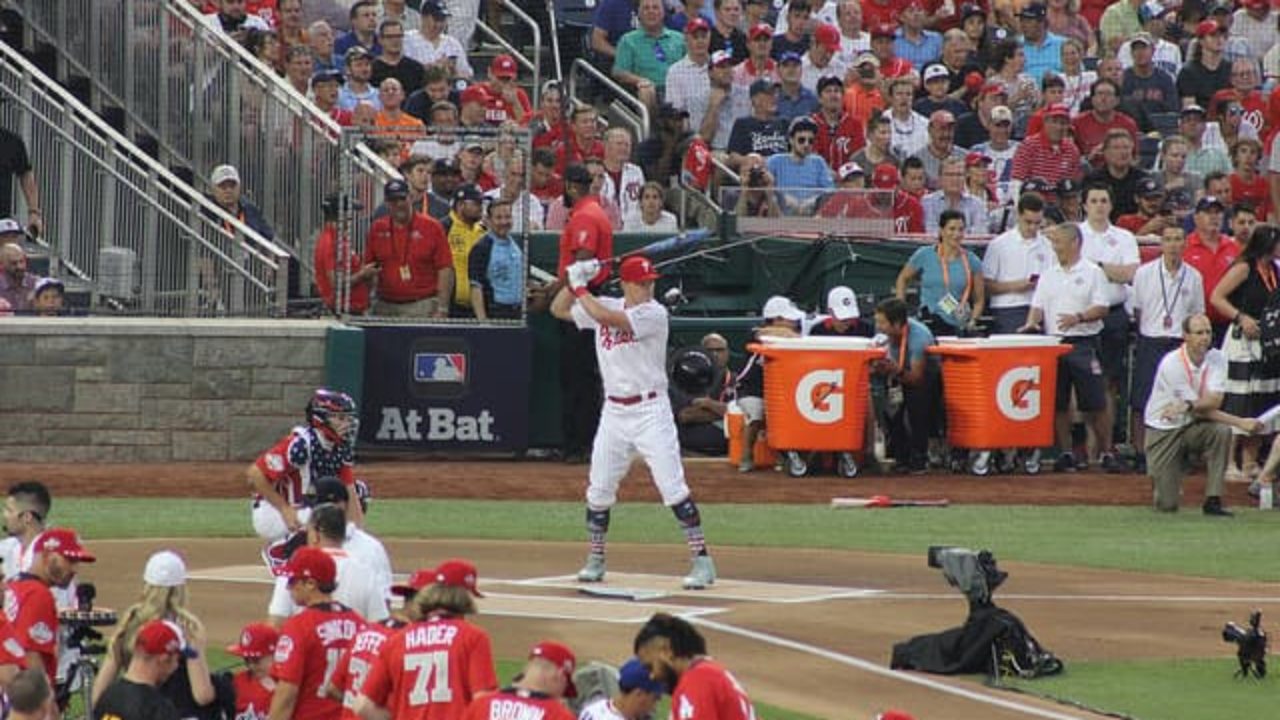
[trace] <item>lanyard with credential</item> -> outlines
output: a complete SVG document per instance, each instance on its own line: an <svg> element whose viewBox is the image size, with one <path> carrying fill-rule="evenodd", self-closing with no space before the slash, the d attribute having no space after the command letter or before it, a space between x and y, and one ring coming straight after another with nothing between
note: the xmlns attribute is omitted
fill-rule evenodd
<svg viewBox="0 0 1280 720"><path fill-rule="evenodd" d="M1164 267L1160 267L1159 276L1161 285L1162 297L1162 308L1164 312L1163 327L1168 329L1173 327L1172 313L1173 307L1180 295L1180 291L1186 276L1186 268L1184 264L1180 269L1178 281L1173 294L1173 304L1170 303L1166 290Z"/></svg>
<svg viewBox="0 0 1280 720"><path fill-rule="evenodd" d="M959 302L960 307L967 304L972 285L972 279L970 266L967 257L967 253L961 247L960 256L965 274L965 288ZM942 275L944 293L950 294L948 262L944 259L941 244L940 242L935 248L937 253Z"/></svg>
<svg viewBox="0 0 1280 720"><path fill-rule="evenodd" d="M1197 399L1202 394L1204 383L1208 368L1207 356L1200 371L1199 383L1197 383L1184 345L1180 350L1180 357L1189 382L1196 392Z"/></svg>

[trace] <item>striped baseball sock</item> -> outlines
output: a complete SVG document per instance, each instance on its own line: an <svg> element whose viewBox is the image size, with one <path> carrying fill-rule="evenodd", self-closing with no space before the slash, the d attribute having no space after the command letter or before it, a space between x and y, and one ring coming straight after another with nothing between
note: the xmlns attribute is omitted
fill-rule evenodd
<svg viewBox="0 0 1280 720"><path fill-rule="evenodd" d="M704 533L700 525L682 526L691 554L695 557L708 555Z"/></svg>
<svg viewBox="0 0 1280 720"><path fill-rule="evenodd" d="M589 529L589 551L592 555L596 555L605 556L606 532L602 530Z"/></svg>

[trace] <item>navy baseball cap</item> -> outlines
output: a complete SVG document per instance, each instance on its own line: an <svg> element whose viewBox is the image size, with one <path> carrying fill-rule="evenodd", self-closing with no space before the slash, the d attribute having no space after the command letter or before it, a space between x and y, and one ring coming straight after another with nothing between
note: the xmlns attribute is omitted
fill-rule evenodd
<svg viewBox="0 0 1280 720"><path fill-rule="evenodd" d="M425 0L421 5L419 11L421 15L431 16L439 18L448 17L450 13L443 3L436 0Z"/></svg>
<svg viewBox="0 0 1280 720"><path fill-rule="evenodd" d="M343 73L335 69L325 69L313 73L310 81L313 86L319 83L326 82L334 82L340 84L344 81Z"/></svg>
<svg viewBox="0 0 1280 720"><path fill-rule="evenodd" d="M1195 207L1196 212L1206 211L1212 208L1216 207L1219 212L1225 211L1225 205L1220 199L1215 196L1206 195L1200 198Z"/></svg>
<svg viewBox="0 0 1280 720"><path fill-rule="evenodd" d="M769 93L771 94L775 92L776 87L774 82L764 79L758 79L751 84L749 90L749 95L753 97L758 94Z"/></svg>
<svg viewBox="0 0 1280 720"><path fill-rule="evenodd" d="M397 179L389 181L384 185L384 199L405 198L409 195L409 188L406 182Z"/></svg>
<svg viewBox="0 0 1280 720"><path fill-rule="evenodd" d="M843 89L844 84L841 78L833 75L820 78L817 83L817 89L819 96L827 87L834 86Z"/></svg>
<svg viewBox="0 0 1280 720"><path fill-rule="evenodd" d="M345 485L336 478L327 476L316 480L313 487L316 503L346 503L350 497Z"/></svg>
<svg viewBox="0 0 1280 720"><path fill-rule="evenodd" d="M1018 13L1018 17L1023 18L1044 20L1046 17L1047 11L1045 5L1038 3L1033 3L1024 7Z"/></svg>
<svg viewBox="0 0 1280 720"><path fill-rule="evenodd" d="M781 54L777 61L779 65L790 63L802 63L802 58L801 54L794 51L787 51L782 53Z"/></svg>
<svg viewBox="0 0 1280 720"><path fill-rule="evenodd" d="M1159 182L1155 178L1147 177L1139 181L1137 188L1139 197L1159 197L1164 195L1164 191Z"/></svg>
<svg viewBox="0 0 1280 720"><path fill-rule="evenodd" d="M653 680L647 667L637 658L633 657L626 661L619 669L619 687L624 693L634 690L641 690L659 696L665 695L667 691L665 684L659 681Z"/></svg>
<svg viewBox="0 0 1280 720"><path fill-rule="evenodd" d="M470 201L483 202L484 196L478 185L467 183L457 188L453 199L455 203L466 201Z"/></svg>
<svg viewBox="0 0 1280 720"><path fill-rule="evenodd" d="M1056 190L1059 195L1072 195L1081 193L1081 184L1071 178L1063 178L1057 185Z"/></svg>
<svg viewBox="0 0 1280 720"><path fill-rule="evenodd" d="M460 169L455 161L449 158L440 158L435 161L433 167L433 174L460 174Z"/></svg>

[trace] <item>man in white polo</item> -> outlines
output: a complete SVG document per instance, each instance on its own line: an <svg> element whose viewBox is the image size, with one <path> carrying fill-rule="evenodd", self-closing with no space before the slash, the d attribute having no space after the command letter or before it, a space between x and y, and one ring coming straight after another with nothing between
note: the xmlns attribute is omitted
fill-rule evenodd
<svg viewBox="0 0 1280 720"><path fill-rule="evenodd" d="M1070 416L1068 410L1072 390L1076 391L1076 407L1084 414L1089 425L1102 436L1105 405L1105 382L1099 356L1099 338L1107 311L1105 291L1106 277L1096 264L1082 257L1080 228L1072 222L1055 225L1046 232L1057 259L1038 280L1026 321L1019 332L1040 332L1058 337L1072 346L1071 352L1059 358L1055 404L1055 439L1061 451L1054 467L1056 472L1075 471L1079 466L1071 451Z"/></svg>
<svg viewBox="0 0 1280 720"><path fill-rule="evenodd" d="M984 255L983 268L989 308L993 318L993 332L999 334L1014 333L1025 321L1038 280L1046 268L1054 262L1054 255L1048 239L1042 232L1045 200L1038 193L1024 192L1017 203L1017 226L992 239Z"/></svg>
<svg viewBox="0 0 1280 720"><path fill-rule="evenodd" d="M1153 479L1153 498L1156 510L1163 512L1175 512L1179 506L1182 479L1186 472L1189 456L1194 453L1204 458L1207 468L1206 490L1202 511L1206 516L1229 517L1233 514L1223 506L1221 498L1233 426L1248 434L1262 431L1262 423L1256 419L1239 417L1220 411L1227 375L1227 359L1220 349L1212 349L1212 327L1206 314L1195 314L1183 321L1184 345L1166 354L1158 366L1151 395L1145 408L1146 439L1145 446L1149 476Z"/></svg>

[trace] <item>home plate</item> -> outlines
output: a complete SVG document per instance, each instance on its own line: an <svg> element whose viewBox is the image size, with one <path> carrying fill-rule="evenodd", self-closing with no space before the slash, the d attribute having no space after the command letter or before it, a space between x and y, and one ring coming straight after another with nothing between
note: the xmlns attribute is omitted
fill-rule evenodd
<svg viewBox="0 0 1280 720"><path fill-rule="evenodd" d="M694 597L772 603L805 603L840 598L864 597L881 593L874 589L763 582L718 578L712 586L702 590L683 590L680 577L653 574L621 573L610 571L603 583L579 583L574 575L534 578L513 582L513 584L540 587L572 588L591 595L646 600L667 596Z"/></svg>

